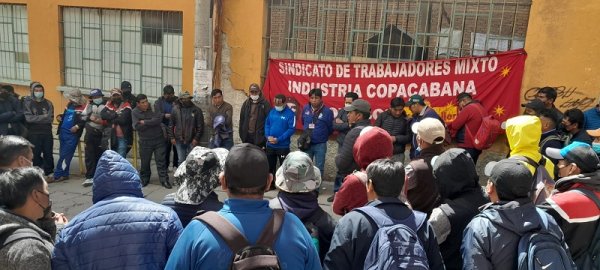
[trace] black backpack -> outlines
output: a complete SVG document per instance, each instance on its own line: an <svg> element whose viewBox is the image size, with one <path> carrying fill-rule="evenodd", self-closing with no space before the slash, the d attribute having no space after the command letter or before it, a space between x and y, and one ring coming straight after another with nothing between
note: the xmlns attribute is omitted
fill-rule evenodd
<svg viewBox="0 0 600 270"><path fill-rule="evenodd" d="M232 262L229 269L241 269L248 270L252 269L261 270L272 270L281 269L280 262L273 248L274 243L278 236L284 217L286 212L280 209L276 209L267 223L256 244L252 245L248 241L235 226L222 216L215 212L209 211L205 212L194 218L203 222L217 232L227 244L233 253Z"/></svg>

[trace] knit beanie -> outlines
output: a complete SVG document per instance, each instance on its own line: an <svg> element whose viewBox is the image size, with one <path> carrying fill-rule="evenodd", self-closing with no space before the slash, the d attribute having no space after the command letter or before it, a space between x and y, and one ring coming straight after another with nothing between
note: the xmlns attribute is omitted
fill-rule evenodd
<svg viewBox="0 0 600 270"><path fill-rule="evenodd" d="M364 128L363 128L355 142L353 149L353 156L356 163L357 163L361 170L365 170L370 163L378 159L391 157L393 153L393 143L391 138L387 131L378 127L369 126Z"/></svg>

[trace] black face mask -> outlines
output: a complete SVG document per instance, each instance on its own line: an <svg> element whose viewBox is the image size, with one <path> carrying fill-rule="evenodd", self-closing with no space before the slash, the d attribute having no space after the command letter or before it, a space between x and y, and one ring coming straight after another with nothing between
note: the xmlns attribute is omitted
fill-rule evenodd
<svg viewBox="0 0 600 270"><path fill-rule="evenodd" d="M121 103L122 102L122 98L114 98L116 99L112 99L112 103L114 104L118 104L117 105Z"/></svg>
<svg viewBox="0 0 600 270"><path fill-rule="evenodd" d="M193 106L193 102L191 101L182 101L182 105L185 107L189 107Z"/></svg>
<svg viewBox="0 0 600 270"><path fill-rule="evenodd" d="M131 89L122 89L123 96L124 95L130 95L131 93Z"/></svg>
<svg viewBox="0 0 600 270"><path fill-rule="evenodd" d="M176 97L172 96L165 98L166 101L170 103L176 100Z"/></svg>
<svg viewBox="0 0 600 270"><path fill-rule="evenodd" d="M10 93L6 92L2 92L4 93L0 93L0 98L3 99L8 99L8 98L10 95Z"/></svg>
<svg viewBox="0 0 600 270"><path fill-rule="evenodd" d="M49 215L51 212L52 202L49 198L49 194L47 194L44 192L37 190L38 192L43 194L47 196L48 198L48 205L47 207L43 207L42 205L37 202L36 202L43 210L43 218L49 217Z"/></svg>

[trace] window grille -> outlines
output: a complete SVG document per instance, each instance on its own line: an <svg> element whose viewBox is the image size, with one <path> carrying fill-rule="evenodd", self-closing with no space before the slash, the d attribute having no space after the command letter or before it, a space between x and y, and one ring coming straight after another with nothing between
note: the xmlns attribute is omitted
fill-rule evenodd
<svg viewBox="0 0 600 270"><path fill-rule="evenodd" d="M324 60L356 61L425 60L445 58L484 55L523 47L528 23L531 0L270 0L269 13L269 56L273 58L282 58Z"/></svg>
<svg viewBox="0 0 600 270"><path fill-rule="evenodd" d="M62 9L63 50L64 60L62 67L64 85L69 87L110 89L120 86L121 81L126 80L131 82L134 94L144 93L150 97L157 97L162 95L162 87L167 84L173 85L177 91L181 89L182 83L182 13L169 11L144 11L66 7Z"/></svg>
<svg viewBox="0 0 600 270"><path fill-rule="evenodd" d="M28 32L27 9L25 5L0 4L0 78L3 82L27 84L30 80L29 47Z"/></svg>

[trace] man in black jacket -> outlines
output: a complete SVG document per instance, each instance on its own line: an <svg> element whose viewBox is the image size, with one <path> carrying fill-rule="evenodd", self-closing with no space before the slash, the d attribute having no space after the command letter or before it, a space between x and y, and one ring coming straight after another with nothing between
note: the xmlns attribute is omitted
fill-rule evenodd
<svg viewBox="0 0 600 270"><path fill-rule="evenodd" d="M137 102L137 106L132 112L132 121L134 129L138 131L139 141L139 152L141 159L141 165L140 176L143 187L149 183L151 175L151 170L150 165L153 152L154 154L156 166L161 185L167 189L171 189L165 164L165 147L164 142L166 135L162 125L162 115L152 111L146 95L140 94L136 97Z"/></svg>
<svg viewBox="0 0 600 270"><path fill-rule="evenodd" d="M263 96L260 87L255 82L249 86L249 97L243 104L240 112L239 131L240 138L243 143L250 143L258 146L264 149L266 144L266 139L264 135L264 127L266 118L271 108L270 104Z"/></svg>
<svg viewBox="0 0 600 270"><path fill-rule="evenodd" d="M22 106L20 106L19 101L10 93L9 89L12 89L12 86L8 85L2 85L0 88L0 135L5 135L12 134L12 126L17 125L23 121L24 117Z"/></svg>
<svg viewBox="0 0 600 270"><path fill-rule="evenodd" d="M173 109L175 105L177 98L175 95L174 89L172 85L166 85L163 89L163 95L156 100L154 104L154 111L163 115L162 122L166 129L169 125L169 124ZM170 162L171 152L173 152L173 159L172 166L174 170L176 169L179 164L176 148L175 146L171 144L170 139L167 137L165 140L165 164L167 171Z"/></svg>
<svg viewBox="0 0 600 270"><path fill-rule="evenodd" d="M168 130L169 136L171 143L177 147L178 159L181 161L186 160L187 155L189 154L193 147L199 145L203 133L204 125L204 118L202 110L193 103L191 95L186 91L181 94L178 104L173 109Z"/></svg>
<svg viewBox="0 0 600 270"><path fill-rule="evenodd" d="M405 145L410 142L412 137L408 125L408 120L406 116L406 112L404 110L405 102L400 96L395 98L390 101L390 108L379 115L375 122L375 126L380 127L388 132L392 136L393 146L393 154L392 159L404 163L405 157Z"/></svg>
<svg viewBox="0 0 600 270"><path fill-rule="evenodd" d="M52 131L52 125L54 118L54 108L52 102L45 98L45 90L42 84L34 82L31 87L31 96L25 97L23 103L24 113L28 131L28 140L34 145L33 152L34 156L33 160L34 166L38 166L44 170L44 175L49 176L54 172L54 164L53 151L54 141Z"/></svg>

